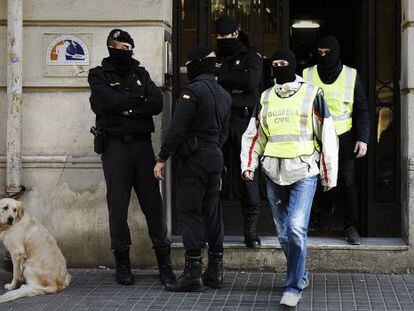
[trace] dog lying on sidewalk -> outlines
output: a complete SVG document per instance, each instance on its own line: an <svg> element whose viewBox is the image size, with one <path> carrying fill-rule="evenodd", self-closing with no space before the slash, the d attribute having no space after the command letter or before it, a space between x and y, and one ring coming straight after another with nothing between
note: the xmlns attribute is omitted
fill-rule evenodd
<svg viewBox="0 0 414 311"><path fill-rule="evenodd" d="M11 282L5 285L6 293L0 296L0 303L7 302L22 297L34 296L40 294L55 293L61 291L69 285L71 278L66 266L66 261L55 240L51 235L38 221L35 217L29 215L20 202L13 199L6 198L0 200L0 238L11 255L13 266L13 278ZM21 283L25 283L20 288L16 289Z"/></svg>

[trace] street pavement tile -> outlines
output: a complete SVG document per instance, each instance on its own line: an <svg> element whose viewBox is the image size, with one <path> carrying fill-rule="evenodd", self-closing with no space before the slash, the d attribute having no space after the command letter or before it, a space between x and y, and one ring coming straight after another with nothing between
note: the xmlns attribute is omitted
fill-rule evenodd
<svg viewBox="0 0 414 311"><path fill-rule="evenodd" d="M310 285L302 295L302 299L296 309L280 306L279 302L283 291L283 285L285 274L265 272L238 272L230 271L226 273L224 286L221 290L208 289L201 293L173 293L164 291L154 271L135 271L136 283L131 286L121 286L114 283L113 278L113 270L87 269L72 269L72 284L61 293L20 299L9 303L0 305L0 311L17 311L21 310L36 311L122 311L126 310L137 311L175 310L180 311L235 311L285 310L314 311L348 311L352 310L369 311L382 311L401 310L414 311L414 275L405 275L326 273L315 273L310 275ZM11 274L4 272L0 272L0 286L9 281ZM0 294L4 293L4 289L0 289Z"/></svg>

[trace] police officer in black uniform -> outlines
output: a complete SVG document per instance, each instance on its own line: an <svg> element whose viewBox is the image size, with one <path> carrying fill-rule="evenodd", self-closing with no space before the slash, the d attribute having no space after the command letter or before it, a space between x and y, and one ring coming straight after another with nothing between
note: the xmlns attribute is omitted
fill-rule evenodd
<svg viewBox="0 0 414 311"><path fill-rule="evenodd" d="M216 81L213 73L216 59L213 51L205 46L197 46L188 53L187 72L190 83L183 89L177 102L175 111L169 128L164 138L154 171L155 177L162 180L165 162L172 154L176 154L179 159L176 176L176 203L179 213L179 219L185 250L185 270L175 285L167 286L167 290L174 291L202 291L205 285L214 288L221 288L223 281L223 226L221 205L218 204L220 189L221 174L223 166L223 158L221 148L227 138L231 104L231 97ZM209 260L207 269L202 277L201 249L205 238L208 242L209 252Z"/></svg>
<svg viewBox="0 0 414 311"><path fill-rule="evenodd" d="M231 153L236 162L237 170L237 174L228 173L231 175L240 176L240 164L241 138L247 127L251 117L259 102L260 91L259 87L262 77L262 63L261 58L254 48L248 48L238 39L237 24L234 20L225 16L217 20L215 25L216 29L218 66L218 82L223 88L229 92L232 97L232 106L228 140L224 148L224 154L226 166L229 170L230 157ZM241 196L241 203L244 216L244 233L246 245L251 248L260 248L260 240L256 233L256 228L258 219L260 212L260 199L258 181L256 177L254 181L245 181L238 177L238 182L240 182Z"/></svg>
<svg viewBox="0 0 414 311"><path fill-rule="evenodd" d="M153 116L158 114L162 111L163 103L163 97L159 88L154 84L145 68L140 66L140 62L132 58L134 42L128 33L119 29L114 29L109 34L107 41L109 57L103 59L102 65L90 70L88 78L91 89L90 101L92 110L96 115L96 127L106 135L105 149L102 155L103 169L107 186L107 200L108 206L111 243L116 263L116 281L121 284L129 285L134 283L134 277L131 271L129 253L131 242L130 232L127 221L128 209L132 187L134 188L147 221L150 237L155 251L162 283L173 282L175 278L172 270L170 256L170 242L167 237L167 228L164 215L163 205L158 182L153 176L152 167L156 164L151 139L151 134L154 130Z"/></svg>

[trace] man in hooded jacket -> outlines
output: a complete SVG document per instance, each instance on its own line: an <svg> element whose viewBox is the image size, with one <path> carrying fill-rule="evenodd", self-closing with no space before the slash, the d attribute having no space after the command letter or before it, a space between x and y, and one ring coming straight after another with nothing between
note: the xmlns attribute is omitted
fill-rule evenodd
<svg viewBox="0 0 414 311"><path fill-rule="evenodd" d="M175 277L172 270L170 256L170 242L167 236L167 228L164 214L164 210L158 182L152 174L152 167L156 164L151 139L151 134L154 130L153 116L158 114L162 111L163 99L160 89L154 84L145 68L140 66L140 62L132 58L134 42L129 33L120 29L113 29L106 38L109 57L102 59L102 66L95 67L89 71L88 81L91 88L90 104L92 109L96 116L96 127L106 135L106 147L102 155L102 164L107 187L107 197L111 243L116 263L116 280L119 284L130 285L134 283L129 254L131 238L127 219L132 187L135 190L142 210L146 218L150 236L156 255L162 284L175 281Z"/></svg>
<svg viewBox="0 0 414 311"><path fill-rule="evenodd" d="M336 130L340 140L339 157L338 189L344 200L344 214L345 238L349 244L357 245L361 243L361 239L357 229L359 221L358 193L355 178L355 159L361 158L366 155L370 131L370 121L366 95L362 81L357 73L356 69L343 65L340 59L340 48L338 40L333 36L323 37L318 46L318 64L304 70L303 75L304 79L320 87L324 92L324 97L332 114ZM328 197L332 202L334 197L329 193Z"/></svg>

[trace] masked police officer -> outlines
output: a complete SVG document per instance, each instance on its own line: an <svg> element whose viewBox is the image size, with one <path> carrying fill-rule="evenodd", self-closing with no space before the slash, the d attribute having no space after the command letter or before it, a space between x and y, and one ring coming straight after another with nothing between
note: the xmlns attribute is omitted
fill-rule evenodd
<svg viewBox="0 0 414 311"><path fill-rule="evenodd" d="M369 114L366 95L362 81L358 75L356 69L343 65L340 59L340 47L337 39L333 36L326 36L320 42L318 46L318 64L304 70L303 75L304 79L320 87L324 92L324 97L328 104L329 109L332 115L340 143L339 154L339 162L338 189L344 198L345 206L344 213L345 235L349 244L360 244L361 240L357 228L359 224L359 219L358 196L355 178L355 159L364 157L367 151L367 145L369 140L370 124ZM327 197L332 200L331 194Z"/></svg>
<svg viewBox="0 0 414 311"><path fill-rule="evenodd" d="M221 174L223 166L223 159L221 148L226 140L230 115L231 97L215 80L213 73L216 59L213 51L205 46L197 46L188 52L187 72L190 83L183 90L176 104L176 108L169 128L164 138L154 171L155 177L162 180L166 160L173 154L177 154L179 160L177 169L176 200L184 246L186 251L185 258L185 269L177 284L172 284L166 289L172 291L202 291L205 285L214 288L222 287L223 280L223 226L221 205L217 203L219 199ZM205 238L208 242L209 254L208 267L202 277L201 249Z"/></svg>
<svg viewBox="0 0 414 311"><path fill-rule="evenodd" d="M102 155L103 169L107 186L107 200L108 206L111 243L116 263L116 281L121 284L129 285L134 283L134 277L131 271L129 253L131 242L130 232L127 221L128 209L132 187L134 188L147 221L150 237L156 254L160 275L160 279L163 284L174 281L175 277L171 268L170 253L170 242L167 237L167 230L159 184L152 174L152 167L156 164L151 141L151 134L154 130L153 116L158 114L162 111L163 99L160 89L154 84L145 68L140 66L140 62L132 58L134 45L134 41L128 33L119 29L114 29L109 34L107 41L109 57L103 59L102 65L90 70L88 79L91 89L91 107L96 116L96 127L106 135L106 147Z"/></svg>
<svg viewBox="0 0 414 311"><path fill-rule="evenodd" d="M222 17L216 21L217 54L218 60L218 82L223 88L229 92L232 97L232 106L228 140L224 148L224 152L226 167L230 170L230 153L236 162L237 173L228 172L230 176L240 176L240 164L241 138L248 125L253 112L259 101L259 87L262 75L262 64L260 55L256 53L255 49L246 47L238 38L237 23L232 19L228 17ZM241 203L244 216L244 233L246 245L251 248L256 248L260 247L260 240L256 233L256 228L258 219L260 212L260 199L258 182L257 177L253 180L243 180L239 178L241 193Z"/></svg>

